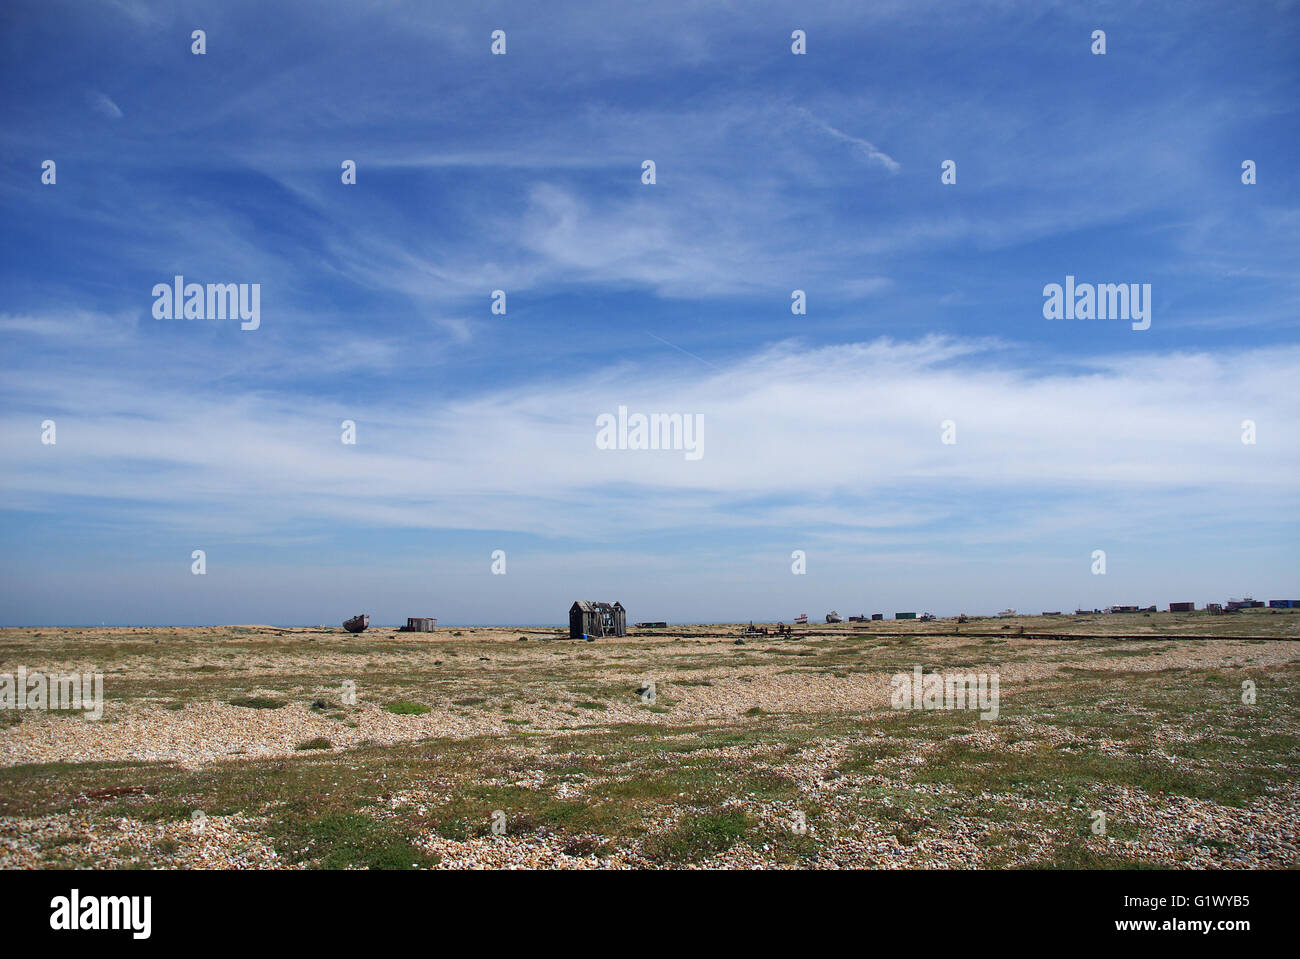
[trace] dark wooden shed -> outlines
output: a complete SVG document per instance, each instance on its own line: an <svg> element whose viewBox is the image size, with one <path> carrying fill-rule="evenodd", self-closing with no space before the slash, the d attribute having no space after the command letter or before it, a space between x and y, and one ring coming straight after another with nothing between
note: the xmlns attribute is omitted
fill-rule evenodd
<svg viewBox="0 0 1300 959"><path fill-rule="evenodd" d="M624 607L617 601L610 603L587 601L575 601L570 609L570 638L588 638L608 636L622 637L626 635L626 616Z"/></svg>

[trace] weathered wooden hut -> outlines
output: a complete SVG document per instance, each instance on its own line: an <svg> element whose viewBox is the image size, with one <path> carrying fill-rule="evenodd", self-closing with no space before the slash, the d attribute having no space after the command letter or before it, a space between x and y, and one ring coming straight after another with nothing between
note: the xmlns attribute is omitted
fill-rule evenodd
<svg viewBox="0 0 1300 959"><path fill-rule="evenodd" d="M570 638L587 638L609 636L621 637L626 636L626 612L620 602L608 603L588 601L575 601L570 609Z"/></svg>
<svg viewBox="0 0 1300 959"><path fill-rule="evenodd" d="M408 617L407 624L399 631L414 632L434 632L437 623L437 619L433 617Z"/></svg>

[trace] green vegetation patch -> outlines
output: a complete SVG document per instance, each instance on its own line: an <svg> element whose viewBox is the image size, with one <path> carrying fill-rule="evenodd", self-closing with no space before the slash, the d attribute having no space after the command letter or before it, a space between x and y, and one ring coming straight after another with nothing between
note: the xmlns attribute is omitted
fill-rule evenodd
<svg viewBox="0 0 1300 959"><path fill-rule="evenodd" d="M431 712L432 707L424 704L411 701L399 700L385 705L385 709L391 713L402 715L421 715Z"/></svg>
<svg viewBox="0 0 1300 959"><path fill-rule="evenodd" d="M247 708L260 709L278 709L287 705L287 700L259 696L257 697L239 697L229 700L231 705Z"/></svg>
<svg viewBox="0 0 1300 959"><path fill-rule="evenodd" d="M744 811L737 808L685 813L668 831L647 837L642 846L642 854L651 861L662 863L697 862L727 850L744 838L753 826L753 819Z"/></svg>

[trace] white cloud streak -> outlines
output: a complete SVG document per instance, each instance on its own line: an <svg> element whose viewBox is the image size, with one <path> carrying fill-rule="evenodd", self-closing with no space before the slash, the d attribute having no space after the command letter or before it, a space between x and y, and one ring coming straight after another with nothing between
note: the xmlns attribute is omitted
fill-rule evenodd
<svg viewBox="0 0 1300 959"><path fill-rule="evenodd" d="M6 377L10 411L0 422L0 490L18 509L56 509L67 497L94 497L160 524L237 526L270 540L301 524L338 523L403 528L501 529L561 536L601 515L600 536L688 529L896 526L895 513L916 527L950 517L953 535L983 526L957 504L974 490L986 504L1022 499L1071 504L1070 524L1099 523L1118 499L1175 498L1186 521L1218 521L1225 497L1239 497L1243 513L1293 508L1300 459L1292 428L1300 409L1292 384L1300 373L1300 348L1079 360L1070 372L1036 376L1000 365L991 344L933 337L911 342L880 341L814 349L783 343L712 372L696 363L626 364L601 372L577 372L568 382L529 384L440 403L369 408L265 391L209 401L203 391L84 371L10 372ZM680 452L607 451L595 448L595 417L618 408L704 415L704 459L689 463ZM1011 507L999 540L1043 536L1043 516ZM38 425L47 415L59 422L58 446L41 446ZM339 422L358 422L358 446L340 444ZM1240 423L1249 417L1258 423L1259 443L1242 445ZM957 445L940 444L941 421L957 422Z"/></svg>
<svg viewBox="0 0 1300 959"><path fill-rule="evenodd" d="M901 164L878 148L868 140L845 133L813 114L808 109L796 108L797 113L814 126L838 140L854 145L866 159L876 162L892 173L897 173L902 169Z"/></svg>

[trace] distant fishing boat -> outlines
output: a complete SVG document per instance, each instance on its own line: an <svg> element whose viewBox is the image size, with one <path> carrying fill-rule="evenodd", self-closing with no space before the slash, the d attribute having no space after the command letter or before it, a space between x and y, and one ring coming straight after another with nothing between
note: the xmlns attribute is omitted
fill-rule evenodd
<svg viewBox="0 0 1300 959"><path fill-rule="evenodd" d="M842 622L842 619L836 611L833 610L825 616L826 623L838 623Z"/></svg>
<svg viewBox="0 0 1300 959"><path fill-rule="evenodd" d="M801 614L793 620L793 623L797 625L806 625L808 622L808 615L806 612Z"/></svg>
<svg viewBox="0 0 1300 959"><path fill-rule="evenodd" d="M368 614L359 614L343 622L343 627L348 631L354 633L359 633L368 628L370 621Z"/></svg>

